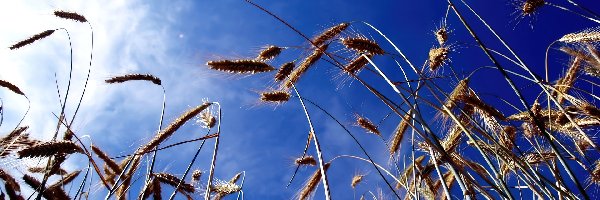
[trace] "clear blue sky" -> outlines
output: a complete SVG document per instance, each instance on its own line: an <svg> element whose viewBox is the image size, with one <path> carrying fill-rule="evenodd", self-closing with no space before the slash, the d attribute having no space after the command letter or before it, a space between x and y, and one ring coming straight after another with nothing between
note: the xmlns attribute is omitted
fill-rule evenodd
<svg viewBox="0 0 600 200"><path fill-rule="evenodd" d="M222 137L215 178L227 180L239 171L246 171L245 199L290 199L315 168L302 168L290 188L285 187L294 170L293 159L302 153L309 128L297 98L278 106L259 103L259 93L273 87L272 74L248 76L233 76L209 70L205 64L208 60L253 58L262 46L271 44L292 47L272 63L276 65L293 60L309 45L303 38L267 14L241 0L204 1L177 0L164 2L131 1L99 2L4 2L0 7L0 25L3 29L0 39L0 46L7 46L43 30L63 27L69 30L74 48L74 65L73 94L80 95L89 61L90 35L88 26L54 18L51 13L57 9L77 12L87 17L94 29L94 57L90 82L79 116L74 125L76 131L114 156L131 153L138 146L152 138L159 119L162 96L160 88L146 83L128 83L120 85L107 85L102 81L111 76L129 73L151 73L161 78L167 94L166 124L189 108L201 104L204 99L220 102L223 108ZM432 31L440 25L446 11L446 1L359 1L349 0L315 1L311 0L275 1L255 1L310 37L333 25L343 22L353 22L348 35L360 34L376 40L388 51L394 50L385 40L359 21L371 23L398 45L412 62L419 66L426 60L429 49L437 44ZM66 35L62 32L17 51L0 50L1 79L13 82L26 93L31 101L31 111L23 123L31 127L31 134L41 139L50 139L56 120L52 114L60 111L57 98L54 72L64 96L68 71L69 56ZM543 6L535 17L521 17L511 1L468 1L539 76L543 75L545 49L550 43L566 34L598 26L596 23L550 6ZM381 139L354 126L354 114L358 113L374 121L380 121L390 110L356 81L343 82L334 78L340 71L322 60L298 84L298 89L307 98L317 102L348 127L368 149L376 162L388 166L388 156ZM332 195L338 199L358 198L367 191L380 187L387 197L392 195L373 167L363 161L338 159L328 171ZM449 41L454 48L450 55L450 66L459 71L469 72L478 67L492 65L452 11L447 20L451 33ZM309 106L326 160L344 154L364 156L339 126L316 108ZM485 70L472 78L473 89L481 93L485 100L510 114L517 112L492 95L500 96L517 105L517 99L497 71ZM181 175L199 144L194 143L181 146L159 153L157 170ZM3 133L11 130L27 108L26 99L0 90L4 108L4 123L0 128ZM457 1L457 6L486 44L492 48L507 53L485 28ZM550 75L552 80L562 73L569 58L555 50L550 50ZM188 122L168 143L202 136L205 130ZM388 55L374 59L392 77L400 79L400 72ZM193 167L208 171L213 141L209 141ZM362 76L389 97L394 94L384 81L371 73L363 72ZM398 116L392 116L381 124L382 136L387 139L399 121ZM537 89L531 92L529 83L517 79L530 103L537 96ZM352 175L366 174L365 183L353 191L350 185ZM85 158L74 156L67 168L78 169L85 165ZM583 6L599 12L600 4L594 1L580 1ZM456 81L449 78L438 82L449 90ZM36 162L18 164L17 174ZM67 115L73 112L76 98L70 98ZM429 109L425 116L435 125L434 112ZM522 73L516 66L502 59L507 68ZM324 198L321 185L314 199ZM448 66L444 66L439 75L450 74ZM558 4L567 5L566 1L554 0ZM104 197L100 191L94 198ZM404 152L408 152L409 145L404 145ZM308 152L314 155L314 147Z"/></svg>

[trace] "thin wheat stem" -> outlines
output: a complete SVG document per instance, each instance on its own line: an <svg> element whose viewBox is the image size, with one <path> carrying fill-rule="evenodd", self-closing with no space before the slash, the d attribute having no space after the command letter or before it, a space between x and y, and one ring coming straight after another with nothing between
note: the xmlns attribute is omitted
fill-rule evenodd
<svg viewBox="0 0 600 200"><path fill-rule="evenodd" d="M209 200L210 198L210 190L212 183L213 178L214 176L214 172L216 165L216 160L218 151L220 135L221 135L221 123L219 123L217 127L217 132L220 134L216 137L215 141L215 145L214 148L213 153L210 170L209 173L208 181L206 189L205 200ZM218 113L218 118L221 119L222 117L222 112L220 104L217 102L212 102L216 104L217 104L219 108Z"/></svg>
<svg viewBox="0 0 600 200"><path fill-rule="evenodd" d="M584 18L592 21L598 23L600 23L600 20L587 16L578 12L576 12L565 7L555 4L549 2L545 2L545 4L562 10L569 12Z"/></svg>

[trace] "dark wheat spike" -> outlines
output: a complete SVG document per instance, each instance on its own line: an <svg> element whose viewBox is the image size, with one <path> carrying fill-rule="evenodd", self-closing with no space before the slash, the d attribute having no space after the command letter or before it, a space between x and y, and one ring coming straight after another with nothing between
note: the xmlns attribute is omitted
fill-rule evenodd
<svg viewBox="0 0 600 200"><path fill-rule="evenodd" d="M332 39L348 28L349 24L350 23L342 23L335 26L331 27L317 36L312 40L313 45L318 46L319 46Z"/></svg>
<svg viewBox="0 0 600 200"><path fill-rule="evenodd" d="M321 179L321 173L320 169L317 169L307 181L303 188L302 189L299 194L298 199L303 200L308 199L310 196L315 190L319 183ZM326 163L324 166L324 170L327 171L330 166L330 163Z"/></svg>
<svg viewBox="0 0 600 200"><path fill-rule="evenodd" d="M38 40L42 39L51 35L55 30L46 30L27 39L19 42L9 47L10 50L14 50L22 47L32 43Z"/></svg>
<svg viewBox="0 0 600 200"><path fill-rule="evenodd" d="M358 116L357 119L357 125L363 128L368 132L378 135L380 135L380 132L375 124L374 124L369 120L368 119L361 116Z"/></svg>
<svg viewBox="0 0 600 200"><path fill-rule="evenodd" d="M363 37L357 37L353 38L345 38L341 40L341 42L346 48L354 50L360 53L369 53L375 55L381 55L385 53L385 52L376 42Z"/></svg>
<svg viewBox="0 0 600 200"><path fill-rule="evenodd" d="M151 141L142 148L141 148L139 152L147 152L155 147L160 143L167 139L169 137L184 124L198 114L207 108L212 104L208 102L207 102L198 106L187 111L174 121L167 127L156 135Z"/></svg>
<svg viewBox="0 0 600 200"><path fill-rule="evenodd" d="M105 80L105 82L110 84L117 83L121 83L129 81L140 80L149 81L157 85L161 85L161 79L157 77L150 74L126 74L128 75L116 76Z"/></svg>
<svg viewBox="0 0 600 200"><path fill-rule="evenodd" d="M42 174L46 173L46 168L44 167L30 167L32 168L28 168L28 171L32 173L42 173ZM58 168L60 169L56 170L50 171L55 173L51 175L65 175L68 173L63 169Z"/></svg>
<svg viewBox="0 0 600 200"><path fill-rule="evenodd" d="M283 48L271 45L263 48L263 49L259 54L256 59L261 61L265 61L270 60L276 57L282 52Z"/></svg>
<svg viewBox="0 0 600 200"><path fill-rule="evenodd" d="M532 14L542 6L546 3L545 2L544 0L527 0L522 4L522 8L521 8L523 15L530 15Z"/></svg>
<svg viewBox="0 0 600 200"><path fill-rule="evenodd" d="M296 69L292 71L287 80L283 83L284 88L291 88L300 78L303 74L321 58L325 51L328 47L328 44L321 46L319 49L315 49L312 54L307 57L303 61Z"/></svg>
<svg viewBox="0 0 600 200"><path fill-rule="evenodd" d="M25 96L24 95L24 94L18 87L11 83L7 81L1 80L0 81L0 86L8 89L13 92L17 94Z"/></svg>
<svg viewBox="0 0 600 200"><path fill-rule="evenodd" d="M23 149L18 152L19 158L28 157L46 157L54 155L62 154L83 153L83 150L75 143L71 141L51 141L49 142L45 142L33 145L33 146Z"/></svg>
<svg viewBox="0 0 600 200"><path fill-rule="evenodd" d="M106 163L106 164L113 172L118 173L122 170L121 169L117 163L113 160L104 152L96 146L91 146L92 151L101 159Z"/></svg>
<svg viewBox="0 0 600 200"><path fill-rule="evenodd" d="M153 179L152 183L153 195L154 200L162 200L162 189L160 183L160 181L156 179Z"/></svg>
<svg viewBox="0 0 600 200"><path fill-rule="evenodd" d="M54 11L54 15L60 18L67 19L69 19L77 21L83 23L87 22L87 19L83 16L79 14L73 12L59 11Z"/></svg>
<svg viewBox="0 0 600 200"><path fill-rule="evenodd" d="M12 176L4 171L5 170L0 169L0 179L4 180L5 186L5 190L9 198L10 199L21 200L25 199L21 196L21 191L20 186Z"/></svg>
<svg viewBox="0 0 600 200"><path fill-rule="evenodd" d="M294 68L295 67L295 63L293 62L289 62L284 64L279 68L279 69L277 73L275 75L275 80L277 81L281 81L288 77Z"/></svg>
<svg viewBox="0 0 600 200"><path fill-rule="evenodd" d="M176 188L180 181L180 179L175 176L171 174L165 173L154 173L153 175L156 179L162 183L164 183L172 186ZM179 189L184 191L188 193L194 193L195 191L195 187L194 189L193 185L186 183L182 183L184 184L181 184Z"/></svg>
<svg viewBox="0 0 600 200"><path fill-rule="evenodd" d="M344 71L345 71L351 74L354 74L359 71L365 66L369 63L368 59L361 55L361 56L358 57L350 62L349 64L344 67ZM370 54L365 54L365 56L367 56L370 60L372 57L372 55Z"/></svg>
<svg viewBox="0 0 600 200"><path fill-rule="evenodd" d="M308 156L305 156L295 159L295 164L298 165L306 165L315 166L317 163L314 157L310 155L306 155Z"/></svg>
<svg viewBox="0 0 600 200"><path fill-rule="evenodd" d="M43 197L49 200L63 200L70 199L69 197L62 188L58 187L52 188L47 188L43 187L40 181L35 178L31 176L26 174L23 177L24 182L30 186L32 188L37 191L41 191Z"/></svg>
<svg viewBox="0 0 600 200"><path fill-rule="evenodd" d="M269 92L265 92L261 93L261 98L260 96L261 101L268 102L275 102L279 103L288 101L290 97L290 94L286 91L271 91Z"/></svg>
<svg viewBox="0 0 600 200"><path fill-rule="evenodd" d="M219 60L217 61L209 61L205 64L208 65L210 69L227 72L231 73L246 74L248 73L253 74L262 72L266 72L271 71L276 69L263 61L251 60Z"/></svg>

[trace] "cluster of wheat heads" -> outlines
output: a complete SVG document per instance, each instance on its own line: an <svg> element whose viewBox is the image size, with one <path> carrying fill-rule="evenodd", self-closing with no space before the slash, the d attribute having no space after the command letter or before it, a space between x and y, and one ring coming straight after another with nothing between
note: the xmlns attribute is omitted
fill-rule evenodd
<svg viewBox="0 0 600 200"><path fill-rule="evenodd" d="M54 199L58 200L87 198L93 196L106 195L104 199L161 199L166 196L173 200L178 193L188 199L220 199L231 194L242 194L242 186L239 180L245 173L239 173L227 182L214 179L219 142L221 122L221 108L218 102L204 102L187 110L167 126L163 126L166 96L162 79L150 74L129 74L111 77L105 80L106 84L114 85L134 81L143 81L161 88L163 93L162 111L156 135L145 144L141 145L127 155L111 156L98 146L83 143L78 133L71 129L85 93L92 65L92 54L90 53L88 76L72 116L67 116L65 112L67 99L74 94L69 94L71 83L71 73L73 69L72 54L73 50L71 46L71 64L67 90L61 102L61 110L56 122L56 129L51 141L42 141L31 138L27 131L29 126L22 126L20 122L12 131L0 138L0 158L6 164L11 159L23 159L34 160L39 164L28 168L25 172L8 168L0 168L0 178L4 184L0 193L0 199ZM157 154L162 150L195 141L199 142L199 147L189 164L183 175L173 175L181 173L159 172L153 170ZM205 136L169 144L165 142L185 124L194 119L207 131ZM202 176L203 171L199 169L191 170L205 142L210 139L215 140L207 176ZM47 30L16 43L8 48L18 50L63 30L70 39L69 31L65 27L52 30ZM63 169L64 163L74 154L84 155L88 163L79 170L69 172ZM55 11L53 16L88 24L92 35L91 44L93 49L93 33L92 26L84 16L75 12ZM8 81L0 80L0 87L29 100L23 90ZM144 160L148 160L144 168Z"/></svg>
<svg viewBox="0 0 600 200"><path fill-rule="evenodd" d="M600 74L600 54L597 50L600 34L596 28L565 35L547 47L561 50L572 59L564 68L566 73L553 82L534 73L492 27L464 1L460 0L461 10L451 0L438 2L449 6L442 24L434 31L431 39L437 44L427 53L428 57L419 68L397 46L375 27L365 22L340 23L326 29L312 38L305 35L279 16L251 1L246 1L279 21L305 39L306 43L300 48L268 45L257 56L246 59L208 61L207 65L210 69L236 74L273 73L272 85L258 97L261 101L282 104L296 97L301 104L310 129L302 155L295 160L296 169L290 183L301 165L316 169L294 198L309 199L321 182L326 200L336 195L330 192L327 172L336 169L336 160L344 158L353 159L371 166L384 184L382 188L392 198L423 199L514 199L518 198L559 199L592 199L590 188L597 188L600 183L600 164L597 160L600 150L594 140L594 133L600 125L600 111L594 103L598 98L593 92ZM313 69L315 65L328 66L340 71L344 77L360 84L381 101L398 120L394 131L379 131L379 124L357 113L355 125L385 140L386 152L368 152L348 127L316 102L309 99L310 94L301 95L297 89L302 88L305 73L323 73ZM316 133L308 109L326 114L341 127L361 151L363 155L338 155L332 158L325 158L318 139L321 133ZM489 60L491 65L457 70L448 61L455 51L448 24L455 22L454 27L463 27ZM595 12L570 0L560 5L541 0L516 1L521 18L535 15L543 7L554 7L595 22L600 18ZM508 101L499 94L484 94L474 89L470 82L484 70L492 70L509 84L516 102ZM497 47L490 47L480 40L479 33L470 28L472 24L483 25L501 45ZM515 79L536 87L526 91L539 93L533 100L523 95L524 89L515 85ZM354 190L366 177L362 173L353 176L347 188ZM391 161L388 165L374 162L371 156L379 153L387 154ZM359 192L361 198L378 199L374 187ZM360 26L383 39L379 41L355 32ZM375 61L383 59L394 60L397 66L386 65L386 70L380 69ZM434 110L444 123L429 122L428 109ZM296 60L273 59L284 52L298 55ZM362 79L364 73L375 74L380 80ZM404 80L392 80L390 73L400 73ZM466 20L462 12L477 16L472 20ZM316 157L307 153L312 144ZM394 90L393 96L380 91ZM483 95L495 96L495 99L483 98ZM457 21L446 21L451 16ZM453 88L444 87L453 82ZM511 54L499 53L500 49ZM460 63L466 67L470 63ZM385 120L389 116L380 116Z"/></svg>

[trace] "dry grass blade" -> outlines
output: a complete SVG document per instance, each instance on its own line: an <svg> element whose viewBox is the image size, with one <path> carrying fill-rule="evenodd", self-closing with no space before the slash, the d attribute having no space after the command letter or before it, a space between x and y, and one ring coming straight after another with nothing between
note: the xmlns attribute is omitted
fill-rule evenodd
<svg viewBox="0 0 600 200"><path fill-rule="evenodd" d="M71 141L51 141L49 142L45 142L34 145L23 149L18 152L19 158L30 157L46 157L55 155L66 154L79 153L83 153L83 150L75 143Z"/></svg>
<svg viewBox="0 0 600 200"><path fill-rule="evenodd" d="M219 60L217 61L209 61L205 64L208 65L210 69L227 72L232 73L243 74L248 73L253 74L262 72L266 72L271 71L276 69L263 61L251 60Z"/></svg>
<svg viewBox="0 0 600 200"><path fill-rule="evenodd" d="M80 174L81 170L77 170L64 176L61 180L48 187L50 189L57 187L61 187L70 183L71 182Z"/></svg>
<svg viewBox="0 0 600 200"><path fill-rule="evenodd" d="M264 47L262 51L259 54L256 59L257 60L265 61L273 59L281 53L283 48L271 45L270 46Z"/></svg>
<svg viewBox="0 0 600 200"><path fill-rule="evenodd" d="M354 50L360 53L369 53L375 55L381 55L385 54L385 52L376 42L363 37L357 37L355 38L344 38L340 41L346 48Z"/></svg>
<svg viewBox="0 0 600 200"><path fill-rule="evenodd" d="M128 75L116 76L105 80L105 82L110 84L117 83L121 83L129 81L140 80L149 81L157 85L161 85L161 79L160 79L157 77L150 74L126 74Z"/></svg>
<svg viewBox="0 0 600 200"><path fill-rule="evenodd" d="M288 79L284 82L283 86L288 89L292 87L292 85L296 84L296 83L304 73L320 59L324 53L324 51L328 48L328 44L322 46L318 49L315 49L312 54L305 58L301 64L296 69L291 72Z"/></svg>
<svg viewBox="0 0 600 200"><path fill-rule="evenodd" d="M10 50L14 50L30 44L38 40L40 40L51 35L51 34L55 32L55 30L46 30L29 38L19 42L9 47Z"/></svg>
<svg viewBox="0 0 600 200"><path fill-rule="evenodd" d="M265 92L261 93L261 98L260 96L261 101L266 102L273 102L280 103L288 101L290 98L290 93L286 91L271 91L269 92Z"/></svg>
<svg viewBox="0 0 600 200"><path fill-rule="evenodd" d="M319 46L332 39L348 28L350 24L348 23L341 23L337 25L332 27L331 27L323 32L319 35L315 37L312 41L313 45L318 46Z"/></svg>
<svg viewBox="0 0 600 200"><path fill-rule="evenodd" d="M274 78L275 78L276 81L281 81L288 77L293 70L295 66L294 62L289 62L284 64L283 64L279 69L277 73L276 73Z"/></svg>
<svg viewBox="0 0 600 200"><path fill-rule="evenodd" d="M162 131L157 134L151 141L138 151L141 152L147 152L151 150L169 137L184 124L198 114L207 108L212 104L207 102L189 110L183 114Z"/></svg>
<svg viewBox="0 0 600 200"><path fill-rule="evenodd" d="M0 86L8 89L13 92L17 94L25 96L24 95L24 94L18 87L11 83L7 81L1 80L0 81Z"/></svg>
<svg viewBox="0 0 600 200"><path fill-rule="evenodd" d="M300 192L299 191L298 199L303 200L308 199L315 190L321 179L321 173L320 169L317 169L309 178L304 186ZM326 163L324 166L324 170L327 171L330 165L330 163Z"/></svg>
<svg viewBox="0 0 600 200"><path fill-rule="evenodd" d="M67 19L69 19L77 21L83 23L87 22L87 19L83 16L77 13L72 12L60 11L54 11L54 15L60 18Z"/></svg>

